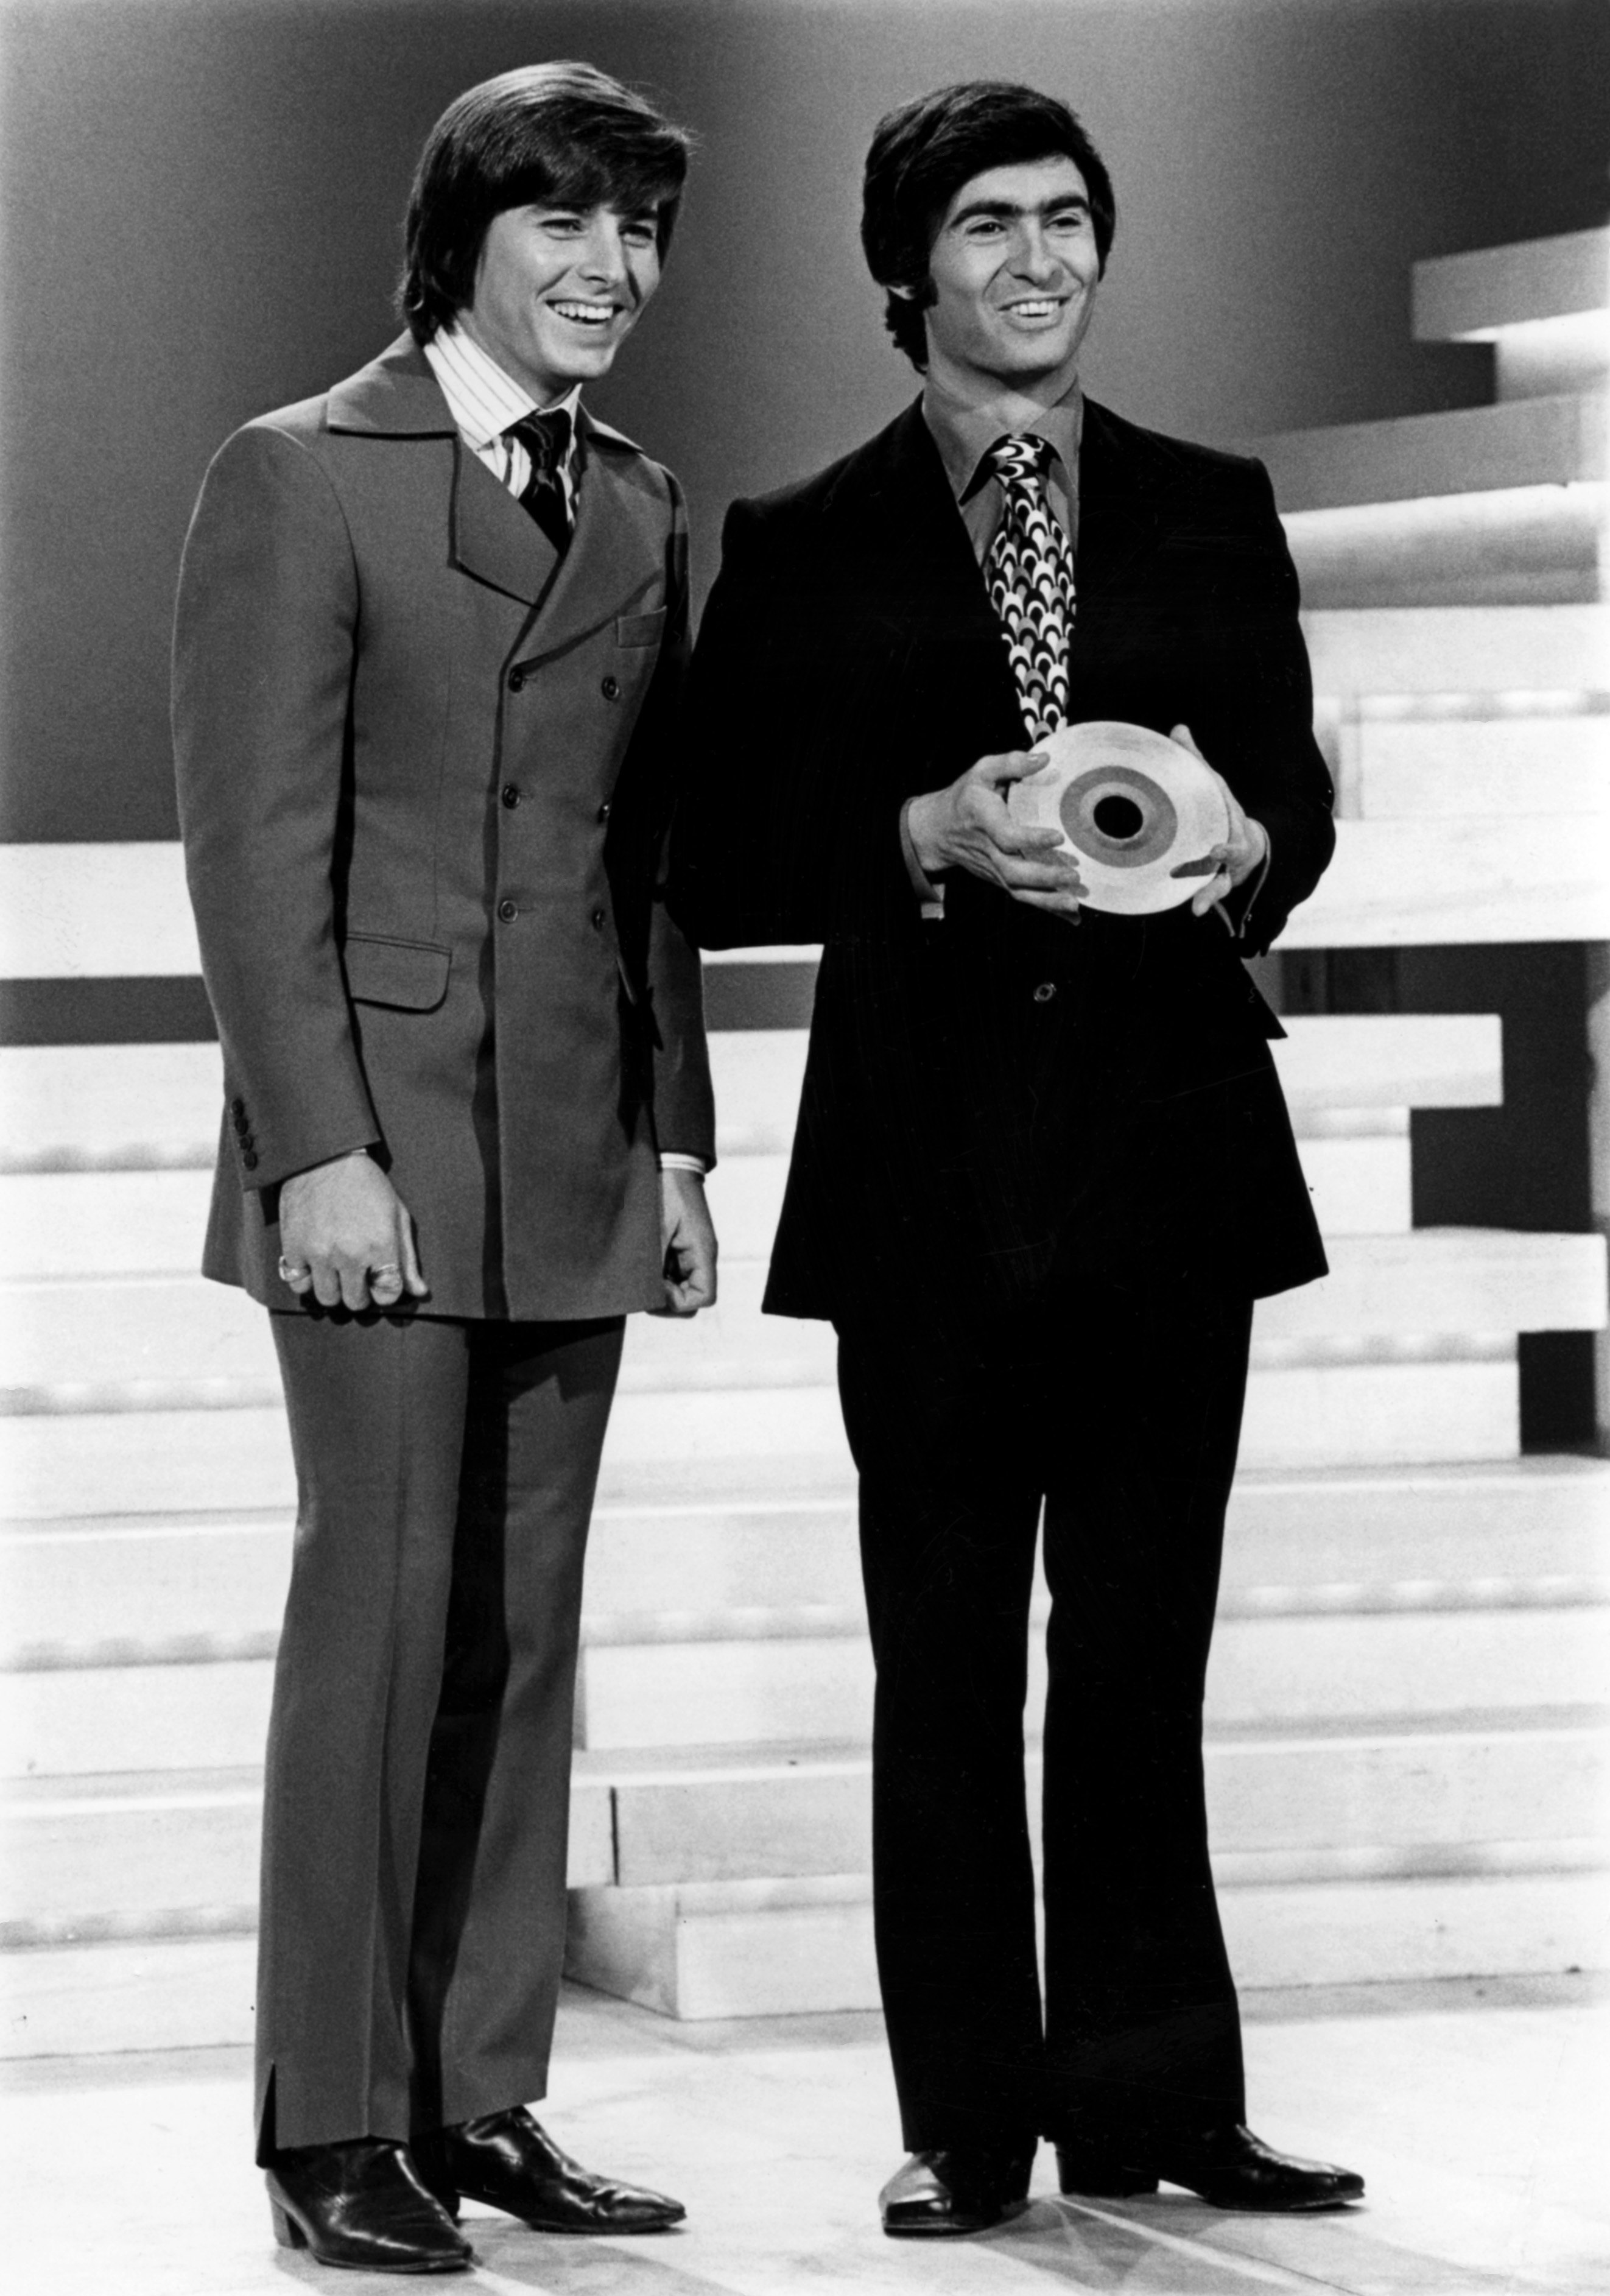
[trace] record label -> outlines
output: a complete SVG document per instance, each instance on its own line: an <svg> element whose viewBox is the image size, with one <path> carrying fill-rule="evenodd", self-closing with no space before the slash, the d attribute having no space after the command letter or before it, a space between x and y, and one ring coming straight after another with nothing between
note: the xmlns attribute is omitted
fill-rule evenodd
<svg viewBox="0 0 1610 2296"><path fill-rule="evenodd" d="M1011 786L1008 802L1014 819L1061 831L1062 849L1075 854L1087 892L1085 905L1110 914L1157 914L1189 901L1203 882L1202 877L1174 878L1171 872L1183 862L1201 859L1230 833L1229 812L1219 781L1189 750L1149 729L1119 721L1096 721L1062 727L1034 746L1051 761L1042 773Z"/></svg>

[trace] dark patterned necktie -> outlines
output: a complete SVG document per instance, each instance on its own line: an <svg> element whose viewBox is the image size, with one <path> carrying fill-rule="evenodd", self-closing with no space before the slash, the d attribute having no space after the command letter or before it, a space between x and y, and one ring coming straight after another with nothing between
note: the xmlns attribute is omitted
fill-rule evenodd
<svg viewBox="0 0 1610 2296"><path fill-rule="evenodd" d="M988 457L1005 495L1003 515L985 557L985 570L991 603L1001 620L1017 685L1024 723L1031 743L1044 738L1065 721L1068 690L1068 654L1076 610L1073 550L1049 503L1045 477L1055 452L1049 441L1031 435L1009 435L994 442Z"/></svg>
<svg viewBox="0 0 1610 2296"><path fill-rule="evenodd" d="M530 460L530 475L518 499L558 552L564 554L571 533L570 515L560 473L570 440L570 418L568 410L560 409L545 414L534 414L507 427L503 436L521 441Z"/></svg>

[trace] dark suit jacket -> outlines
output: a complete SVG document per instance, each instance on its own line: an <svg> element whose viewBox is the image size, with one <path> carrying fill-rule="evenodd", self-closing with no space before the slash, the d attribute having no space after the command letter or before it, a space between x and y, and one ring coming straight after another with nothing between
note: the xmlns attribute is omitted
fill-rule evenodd
<svg viewBox="0 0 1610 2296"><path fill-rule="evenodd" d="M825 943L793 1164L766 1299L775 1312L832 1317L956 1297L1000 1305L1099 1269L1122 1282L1233 1282L1257 1296L1310 1280L1326 1267L1267 1042L1280 1032L1239 960L1266 947L1319 877L1334 847L1330 782L1314 743L1295 576L1262 466L1147 432L1090 403L1080 455L1076 627L1070 663L1070 718L1129 720L1165 732L1181 721L1271 838L1273 859L1244 941L1185 907L1148 920L1085 914L1076 929L955 872L943 922L921 920L898 842L902 802L1026 740L1005 647L933 440L916 405L853 455L778 496L733 505L690 679L687 778L674 848L672 910L701 944Z"/></svg>
<svg viewBox="0 0 1610 2296"><path fill-rule="evenodd" d="M260 418L231 438L208 472L184 553L176 634L174 720L182 824L207 981L223 1042L228 1106L204 1267L274 1307L290 1303L276 1276L278 1183L357 1144L372 1144L417 1220L430 1314L543 1319L609 1316L663 1300L658 1148L715 1155L697 958L654 896L671 788L670 720L686 658L685 512L674 480L620 436L581 416L584 465L576 528L564 558L461 440L427 362L406 337L327 395Z"/></svg>

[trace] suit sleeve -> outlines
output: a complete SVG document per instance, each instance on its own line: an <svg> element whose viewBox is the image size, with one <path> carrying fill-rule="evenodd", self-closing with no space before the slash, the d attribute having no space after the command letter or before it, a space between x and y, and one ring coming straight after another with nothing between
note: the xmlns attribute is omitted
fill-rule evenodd
<svg viewBox="0 0 1610 2296"><path fill-rule="evenodd" d="M647 966L657 1025L653 1055L656 1133L661 1152L697 1157L708 1169L716 1162L714 1103L704 1019L699 954L667 909L668 817L675 800L675 771L679 758L677 736L687 674L690 633L688 541L685 505L680 486L667 472L672 494L673 525L669 543L667 624L637 740L644 741L659 765L657 777L666 792L657 828L657 864L650 914Z"/></svg>
<svg viewBox="0 0 1610 2296"><path fill-rule="evenodd" d="M1299 586L1266 470L1257 463L1249 474L1248 546L1236 554L1237 574L1222 598L1222 679L1210 710L1192 730L1207 758L1230 782L1246 811L1263 823L1271 843L1268 869L1231 908L1244 926L1245 954L1264 954L1287 922L1292 910L1312 892L1335 850L1334 787L1312 731L1312 688L1307 654L1298 619Z"/></svg>
<svg viewBox="0 0 1610 2296"><path fill-rule="evenodd" d="M251 1137L256 1162L241 1177L259 1190L379 1136L355 1039L336 939L335 869L342 816L347 723L359 613L358 578L345 521L328 479L308 449L275 428L253 424L226 442L208 472L187 537L179 585L174 655L173 718L181 828L207 987L222 1038L227 1093L242 1103L236 1128Z"/></svg>
<svg viewBox="0 0 1610 2296"><path fill-rule="evenodd" d="M724 521L722 566L705 611L693 655L684 721L682 790L673 841L669 896L672 911L701 947L822 943L857 902L852 884L870 866L914 910L900 849L897 800L879 806L869 790L859 806L846 800L856 764L841 735L853 716L839 688L853 668L821 636L831 625L830 603L789 572L789 556L768 519L752 504L734 503Z"/></svg>

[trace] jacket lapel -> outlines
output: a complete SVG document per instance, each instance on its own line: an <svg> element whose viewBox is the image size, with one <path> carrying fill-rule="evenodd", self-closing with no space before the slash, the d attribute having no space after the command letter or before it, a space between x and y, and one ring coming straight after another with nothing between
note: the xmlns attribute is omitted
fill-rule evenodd
<svg viewBox="0 0 1610 2296"><path fill-rule="evenodd" d="M642 457L631 443L593 423L583 406L578 424L584 455L575 524L566 553L559 560L544 542L552 579L531 631L528 654L537 659L557 652L624 609L633 594L645 588L665 564L666 515L664 499L636 481ZM524 524L543 541L534 521L504 495Z"/></svg>
<svg viewBox="0 0 1610 2296"><path fill-rule="evenodd" d="M1079 461L1079 497L1075 575L1079 600L1099 603L1122 586L1138 561L1156 548L1169 529L1170 496L1178 485L1178 471L1163 441L1130 425L1094 401L1086 400Z"/></svg>
<svg viewBox="0 0 1610 2296"><path fill-rule="evenodd" d="M930 718L999 748L1023 739L1017 696L1006 648L938 452L916 401L867 448L841 481L854 504L868 618L906 641L902 652L913 691L923 693ZM1164 440L1125 422L1095 402L1087 400L1080 455L1074 671L1078 672L1082 636L1099 644L1099 626L1109 610L1117 611L1173 525L1190 474Z"/></svg>
<svg viewBox="0 0 1610 2296"><path fill-rule="evenodd" d="M450 438L454 442L454 465L450 516L450 562L469 577L543 611L539 629L543 652L563 644L613 609L631 560L622 549L633 526L642 529L644 578L658 562L658 533L642 495L622 480L622 459L637 460L637 449L579 414L584 461L576 529L562 559L533 519L462 443L435 376L413 338L404 334L374 361L328 393L327 419L331 430L386 438Z"/></svg>
<svg viewBox="0 0 1610 2296"><path fill-rule="evenodd" d="M847 554L858 567L857 598L889 654L892 680L918 701L922 717L946 748L972 742L980 753L1022 738L1017 698L1006 648L936 447L916 402L873 442L846 487L856 522Z"/></svg>
<svg viewBox="0 0 1610 2296"><path fill-rule="evenodd" d="M470 577L529 605L535 605L549 589L560 562L556 548L521 504L461 440L455 439L455 464L452 505L451 559L454 565Z"/></svg>

